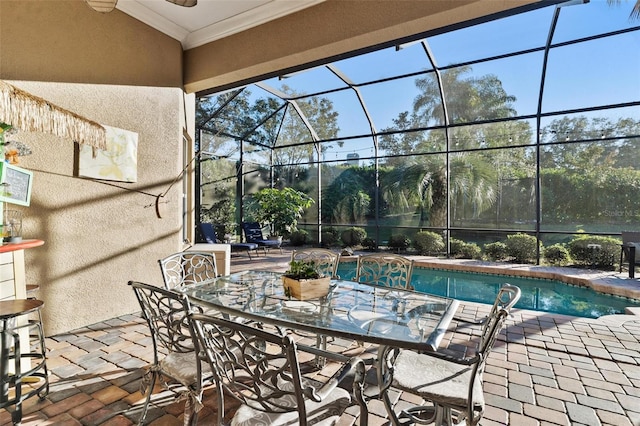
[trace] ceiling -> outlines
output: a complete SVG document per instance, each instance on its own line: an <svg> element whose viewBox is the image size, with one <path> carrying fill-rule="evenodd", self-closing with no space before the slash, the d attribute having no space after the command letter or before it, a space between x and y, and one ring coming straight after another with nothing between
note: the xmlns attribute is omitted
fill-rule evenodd
<svg viewBox="0 0 640 426"><path fill-rule="evenodd" d="M182 7L166 1L152 0L118 0L117 9L180 41L185 50L199 46L215 40L220 39L320 3L326 0L200 0L194 7Z"/></svg>

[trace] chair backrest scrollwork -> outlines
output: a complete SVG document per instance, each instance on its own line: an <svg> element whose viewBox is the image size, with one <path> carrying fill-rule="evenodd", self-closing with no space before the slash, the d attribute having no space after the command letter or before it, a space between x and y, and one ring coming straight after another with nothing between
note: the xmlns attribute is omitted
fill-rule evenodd
<svg viewBox="0 0 640 426"><path fill-rule="evenodd" d="M337 278L337 271L339 263L340 255L339 253L329 250L320 248L311 248L307 249L293 250L291 260L294 261L309 261L315 264L319 273L329 276L333 278Z"/></svg>
<svg viewBox="0 0 640 426"><path fill-rule="evenodd" d="M358 258L355 281L394 288L413 289L411 285L411 280L413 268L413 260L407 258L399 255L386 253L382 254L372 254L362 255Z"/></svg>
<svg viewBox="0 0 640 426"><path fill-rule="evenodd" d="M158 261L160 266L165 286L169 290L215 278L218 276L215 256L211 253L194 251L186 251L172 254Z"/></svg>

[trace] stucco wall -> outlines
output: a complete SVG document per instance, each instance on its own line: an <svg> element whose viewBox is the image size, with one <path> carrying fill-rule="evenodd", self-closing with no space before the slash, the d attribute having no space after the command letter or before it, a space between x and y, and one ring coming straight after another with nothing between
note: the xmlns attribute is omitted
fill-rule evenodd
<svg viewBox="0 0 640 426"><path fill-rule="evenodd" d="M182 188L179 182L161 200L160 208L162 219L157 218L154 205L156 195L164 193L181 170L181 153L182 93L181 89L8 81L17 87L100 123L138 132L138 181L134 183L103 183L74 176L75 145L72 141L46 134L21 132L14 138L30 145L33 153L20 159L20 166L35 172L31 206L22 209L24 213L23 237L45 240L45 246L26 250L27 282L40 284L39 297L46 302L43 312L47 336L57 334L120 315L139 311L139 306L126 281L133 280L162 284L157 260L180 249Z"/></svg>
<svg viewBox="0 0 640 426"><path fill-rule="evenodd" d="M179 42L118 10L103 14L94 11L82 0L0 0L0 78L7 80L50 81L80 83L140 85L154 87L182 87L182 49Z"/></svg>

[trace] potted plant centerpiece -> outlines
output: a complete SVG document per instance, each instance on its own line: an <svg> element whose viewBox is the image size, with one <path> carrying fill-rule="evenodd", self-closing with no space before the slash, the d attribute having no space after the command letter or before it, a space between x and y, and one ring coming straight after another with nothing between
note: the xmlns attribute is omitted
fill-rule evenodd
<svg viewBox="0 0 640 426"><path fill-rule="evenodd" d="M329 291L330 281L331 277L322 275L318 271L315 263L311 261L294 261L290 261L289 268L283 275L283 285L285 290L285 294L289 297L293 297L299 300L305 300L319 298L327 295Z"/></svg>

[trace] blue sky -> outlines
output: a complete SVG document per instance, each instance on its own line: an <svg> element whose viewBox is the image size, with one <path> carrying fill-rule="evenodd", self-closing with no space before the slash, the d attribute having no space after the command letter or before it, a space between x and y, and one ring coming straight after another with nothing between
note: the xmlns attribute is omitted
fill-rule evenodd
<svg viewBox="0 0 640 426"><path fill-rule="evenodd" d="M638 101L640 95L640 31L553 49L549 56L542 112ZM438 67L528 49L543 47L547 39L555 7L547 7L539 10L428 38L428 42ZM617 6L609 6L605 0L593 0L589 3L562 8L552 43L558 43L611 31L640 26L640 21L631 21L628 17L635 1L623 1ZM543 51L474 65L471 76L480 77L489 74L497 75L507 93L517 97L515 107L519 114L532 114L536 113L543 59ZM399 51L392 48L336 62L335 66L356 84L431 68L421 45L417 42ZM377 130L391 125L393 119L402 111L411 111L417 92L413 77L387 83L360 87L361 91ZM340 137L369 133L368 123L353 91L346 91L338 94L324 95L333 101L334 107L339 113ZM266 82L280 90L285 84L300 93L311 93L345 86L338 78L323 66L281 80L271 79ZM345 152L365 152L371 147L369 142L349 144ZM250 87L253 97L264 96L264 92L255 87Z"/></svg>

